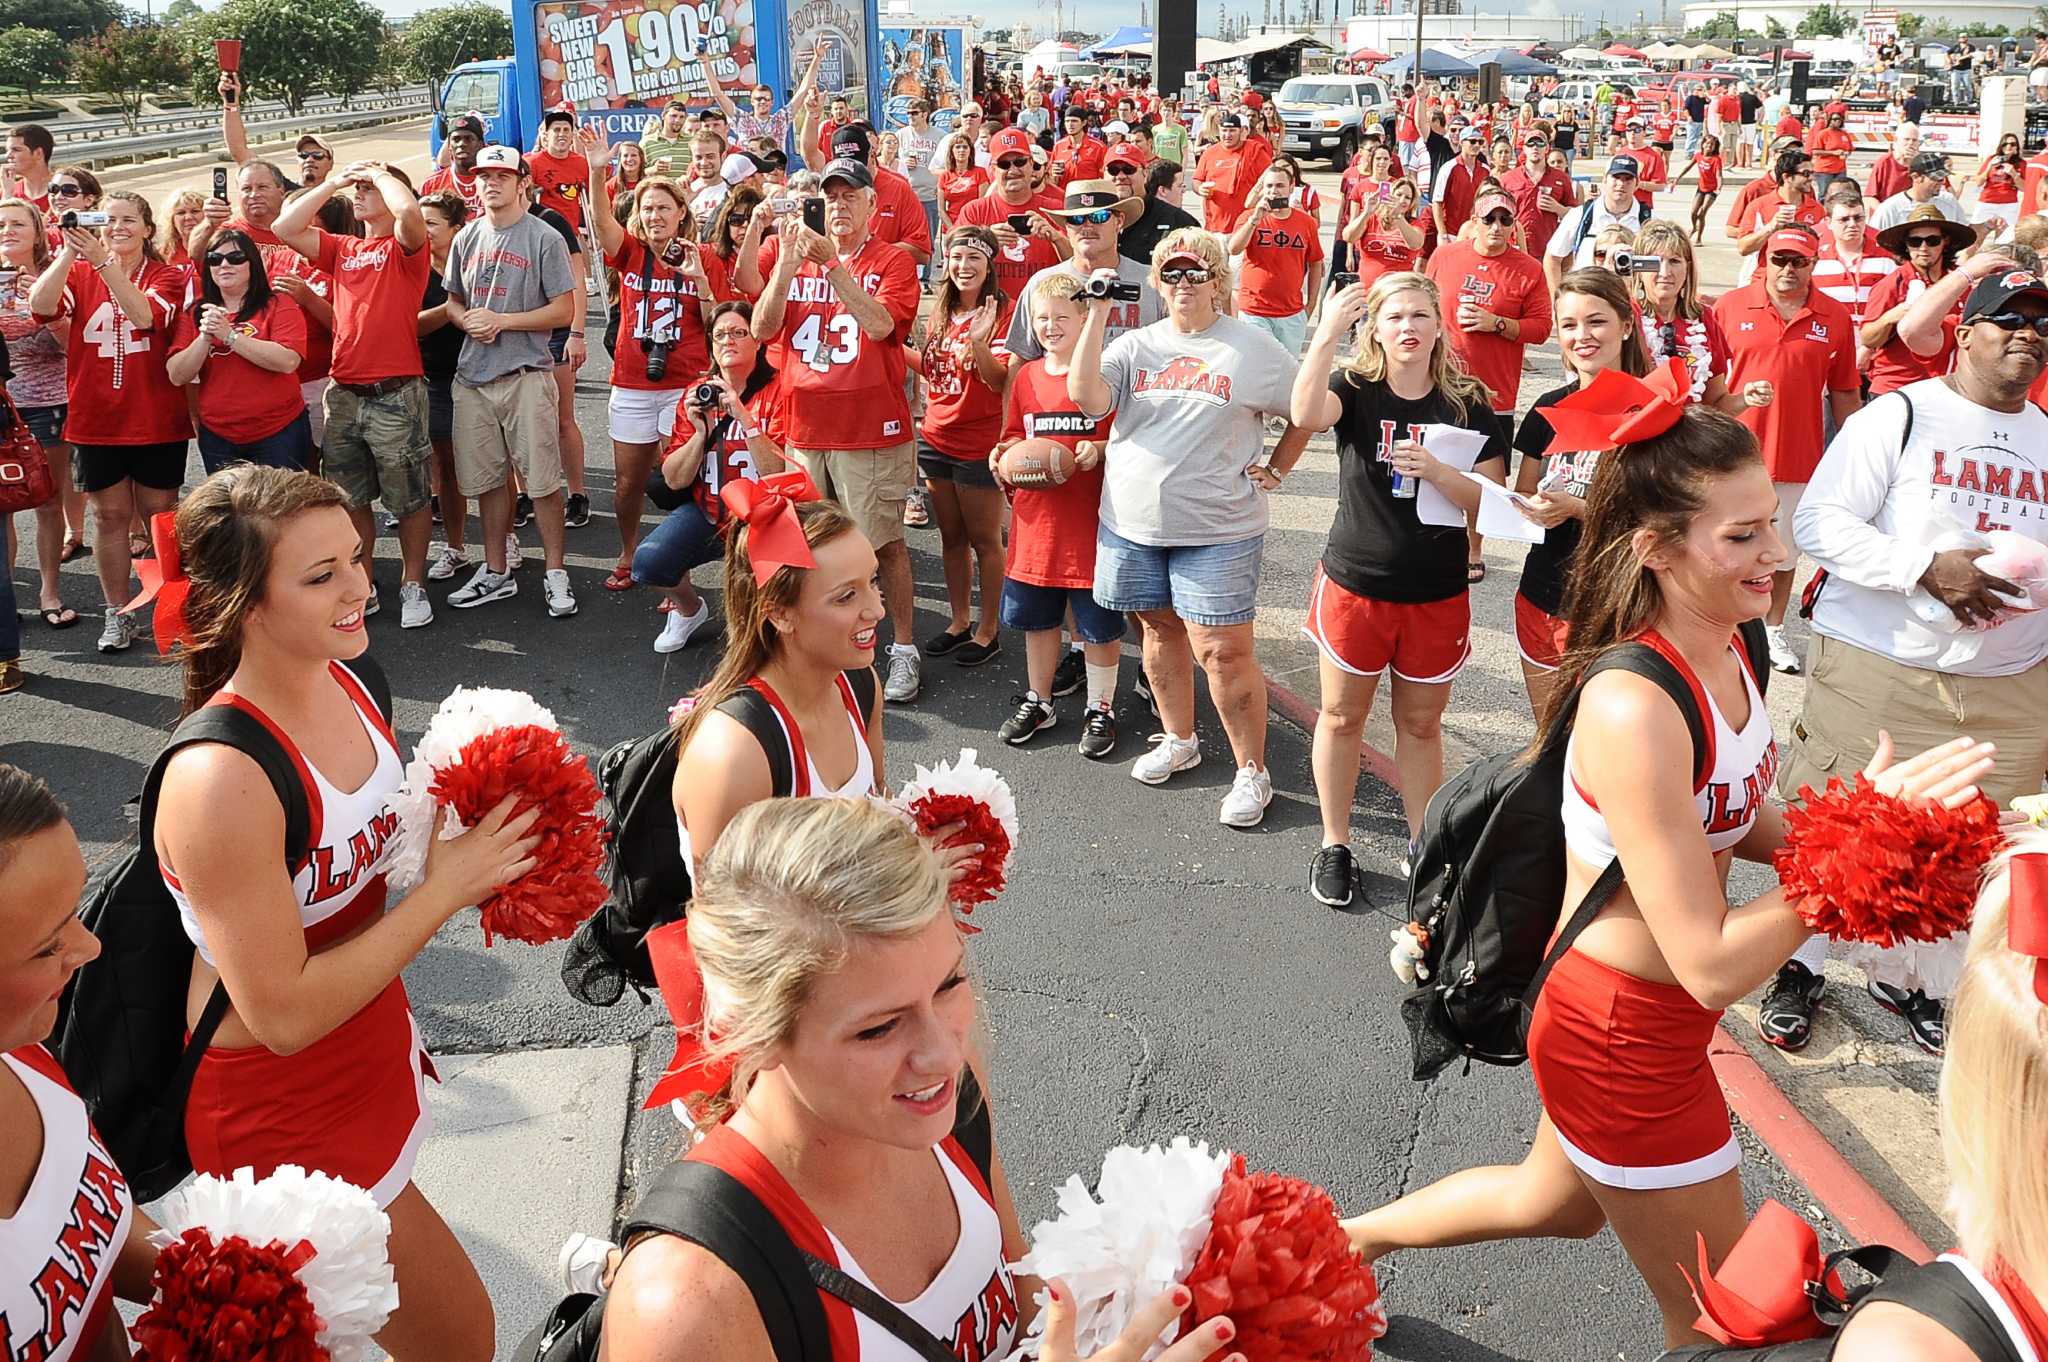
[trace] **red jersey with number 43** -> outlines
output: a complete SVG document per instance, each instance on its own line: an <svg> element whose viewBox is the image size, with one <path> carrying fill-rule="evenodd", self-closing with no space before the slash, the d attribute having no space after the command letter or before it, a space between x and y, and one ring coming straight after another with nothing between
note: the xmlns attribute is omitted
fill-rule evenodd
<svg viewBox="0 0 2048 1362"><path fill-rule="evenodd" d="M58 314L73 321L66 357L69 412L63 434L68 442L104 445L143 445L185 440L192 436L186 394L169 380L165 365L172 323L182 304L186 288L185 270L159 261L145 261L133 279L147 300L154 325L140 332L113 299L101 275L82 259L72 265Z"/></svg>
<svg viewBox="0 0 2048 1362"><path fill-rule="evenodd" d="M1104 477L1100 463L1093 470L1077 471L1064 484L1040 489L1011 489L1012 525L1004 575L1021 583L1058 588L1091 588L1094 578L1098 517ZM1075 449L1082 440L1106 441L1115 413L1092 422L1069 397L1065 374L1051 375L1042 356L1016 369L1009 388L1002 439L1046 438Z"/></svg>
<svg viewBox="0 0 2048 1362"><path fill-rule="evenodd" d="M747 440L760 433L781 442L785 410L780 379L768 383L744 404L748 415L747 421L726 420L713 423L717 442L707 451L692 489L693 500L713 525L722 525L729 514L721 498L720 491L735 479L758 480L760 474ZM696 434L695 414L686 402L678 409L674 432L663 457L686 444Z"/></svg>
<svg viewBox="0 0 2048 1362"><path fill-rule="evenodd" d="M788 443L804 450L887 448L910 440L913 434L905 383L907 365L903 346L922 298L916 266L906 252L872 238L842 262L860 288L883 304L897 325L890 335L879 339L867 335L840 300L823 267L807 259L792 277L779 340L787 347L787 361L780 373L789 405Z"/></svg>
<svg viewBox="0 0 2048 1362"><path fill-rule="evenodd" d="M606 254L606 264L620 273L620 323L612 373L614 387L643 390L673 390L692 384L709 366L709 343L697 284L684 276L675 259L665 259L637 237L627 236L618 254ZM714 303L735 297L724 261L708 248L698 243L683 241L679 249L698 253ZM662 335L672 336L674 345L662 379L650 382L646 369L646 341Z"/></svg>
<svg viewBox="0 0 2048 1362"><path fill-rule="evenodd" d="M943 331L931 337L923 351L923 376L925 387L924 438L934 449L950 457L971 462L983 462L1000 436L1003 420L1002 389L989 387L975 367L970 336L976 315L970 311L944 325ZM1005 361L1004 339L1008 334L1015 303L999 309L989 345L1001 363ZM927 327L938 332L935 317Z"/></svg>

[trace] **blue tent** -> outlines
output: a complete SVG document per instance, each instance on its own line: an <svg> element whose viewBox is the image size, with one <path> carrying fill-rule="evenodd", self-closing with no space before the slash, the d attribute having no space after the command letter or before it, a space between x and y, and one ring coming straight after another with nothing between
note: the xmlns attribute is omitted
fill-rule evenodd
<svg viewBox="0 0 2048 1362"><path fill-rule="evenodd" d="M1151 44L1154 40L1154 30L1147 26L1124 25L1107 38L1082 50L1081 55L1084 59L1093 59L1098 53L1118 51L1137 44Z"/></svg>
<svg viewBox="0 0 2048 1362"><path fill-rule="evenodd" d="M1425 49L1422 55L1422 75L1427 76L1446 76L1463 77L1476 76L1478 67L1467 61L1436 49ZM1379 74L1396 77L1404 77L1410 75L1414 62L1413 50L1377 68Z"/></svg>
<svg viewBox="0 0 2048 1362"><path fill-rule="evenodd" d="M1554 65L1528 56L1512 48L1506 47L1498 47L1468 54L1467 60L1477 66L1496 61L1501 67L1503 75L1514 76L1555 75L1559 69Z"/></svg>

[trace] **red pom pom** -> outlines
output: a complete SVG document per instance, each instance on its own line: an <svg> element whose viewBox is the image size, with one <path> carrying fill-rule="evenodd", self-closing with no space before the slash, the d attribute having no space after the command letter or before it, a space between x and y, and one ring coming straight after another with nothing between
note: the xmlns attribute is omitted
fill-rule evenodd
<svg viewBox="0 0 2048 1362"><path fill-rule="evenodd" d="M494 729L464 745L457 760L436 771L431 794L454 809L464 826L472 827L509 793L520 796L515 815L539 804L542 812L530 831L541 838L534 852L535 868L479 906L486 946L498 935L534 944L567 938L604 903L609 891L600 873L604 855L605 828L595 812L601 793L586 760L574 753L559 733L531 724Z"/></svg>
<svg viewBox="0 0 2048 1362"><path fill-rule="evenodd" d="M159 1254L152 1276L154 1299L133 1328L138 1358L159 1362L325 1362L328 1355L316 1340L321 1324L296 1272L313 1254L306 1242L290 1249L275 1241L258 1248L239 1236L216 1242L203 1228L190 1229Z"/></svg>
<svg viewBox="0 0 2048 1362"><path fill-rule="evenodd" d="M1858 773L1853 788L1833 777L1822 795L1802 786L1803 806L1785 810L1786 839L1773 858L1787 897L1807 924L1832 939L1889 946L1908 940L1937 942L1969 926L1982 872L2003 841L1996 806L1981 797L1956 810L1925 801L1909 802L1877 791L1867 777Z"/></svg>
<svg viewBox="0 0 2048 1362"><path fill-rule="evenodd" d="M1227 1314L1238 1329L1231 1347L1252 1362L1359 1362L1372 1356L1371 1341L1385 1334L1387 1323L1373 1269L1358 1260L1340 1224L1334 1202L1322 1189L1301 1180L1263 1171L1247 1174L1243 1155L1233 1154L1216 1202L1210 1233L1184 1283L1194 1297L1183 1317L1183 1334L1211 1318Z"/></svg>
<svg viewBox="0 0 2048 1362"><path fill-rule="evenodd" d="M969 914L975 905L995 900L1006 886L1006 865L1012 848L1009 834L987 803L963 794L927 793L912 802L909 809L921 834L929 836L939 828L957 822L966 824L949 842L979 842L985 849L965 866L950 890L954 904Z"/></svg>

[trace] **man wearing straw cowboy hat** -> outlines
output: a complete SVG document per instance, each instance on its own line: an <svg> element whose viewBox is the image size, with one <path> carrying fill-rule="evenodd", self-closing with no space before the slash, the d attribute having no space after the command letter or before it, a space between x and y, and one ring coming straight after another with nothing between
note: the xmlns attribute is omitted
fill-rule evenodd
<svg viewBox="0 0 2048 1362"><path fill-rule="evenodd" d="M1035 273L1022 290L1006 342L1009 352L1023 360L1039 358L1042 351L1029 319L1029 309L1021 304L1041 277L1062 272L1084 281L1099 269L1116 269L1119 282L1137 290L1134 299L1111 299L1104 342L1163 318L1164 304L1149 280L1149 264L1123 258L1119 252L1120 233L1142 216L1143 200L1127 195L1114 179L1087 179L1068 183L1061 208L1043 210L1047 216L1063 220L1072 258Z"/></svg>
<svg viewBox="0 0 2048 1362"><path fill-rule="evenodd" d="M1911 344L1914 337L1902 323L1917 301L1955 271L1958 253L1974 244L1977 235L1971 227L1949 219L1936 204L1921 203L1904 220L1875 234L1879 246L1906 263L1877 283L1865 305L1860 337L1863 348L1872 354L1868 372L1871 397L1950 372L1956 353L1955 331L1969 282L1957 279L1941 290L1950 303L1932 337L1934 348L1925 354Z"/></svg>

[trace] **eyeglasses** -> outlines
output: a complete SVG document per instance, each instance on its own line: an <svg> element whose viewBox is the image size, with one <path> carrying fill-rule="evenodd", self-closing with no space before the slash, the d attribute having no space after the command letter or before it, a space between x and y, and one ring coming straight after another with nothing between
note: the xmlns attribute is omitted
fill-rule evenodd
<svg viewBox="0 0 2048 1362"><path fill-rule="evenodd" d="M1185 282L1197 285L1209 283L1214 275L1208 268L1184 267L1169 267L1161 270L1159 276L1162 283L1171 286Z"/></svg>
<svg viewBox="0 0 2048 1362"><path fill-rule="evenodd" d="M2037 336L2048 338L2048 315L2033 317L2014 312L2003 312L1974 318L1974 322L1987 322L2009 332L2015 332L2025 329L2032 329Z"/></svg>
<svg viewBox="0 0 2048 1362"><path fill-rule="evenodd" d="M80 184L73 182L63 182L51 181L48 186L48 191L51 196L62 196L83 195L85 191Z"/></svg>
<svg viewBox="0 0 2048 1362"><path fill-rule="evenodd" d="M1497 210L1484 215L1482 220L1485 224L1499 226L1512 227L1516 221L1512 212L1505 210Z"/></svg>
<svg viewBox="0 0 2048 1362"><path fill-rule="evenodd" d="M1029 158L1021 157L1007 157L996 160L995 164L997 169L1006 170L1028 167L1033 163Z"/></svg>
<svg viewBox="0 0 2048 1362"><path fill-rule="evenodd" d="M1945 244L1946 238L1942 234L1932 236L1916 236L1907 238L1906 243L1909 248L1930 247L1938 247Z"/></svg>
<svg viewBox="0 0 2048 1362"><path fill-rule="evenodd" d="M1069 223L1085 223L1099 225L1107 223L1115 214L1114 210L1105 208L1083 213L1069 215Z"/></svg>
<svg viewBox="0 0 2048 1362"><path fill-rule="evenodd" d="M1775 252L1769 258L1769 263L1775 267L1793 269L1811 269L1815 263L1814 258L1791 252Z"/></svg>
<svg viewBox="0 0 2048 1362"><path fill-rule="evenodd" d="M315 150L311 151L301 151L295 154L300 161L328 161L333 159L331 153L323 151Z"/></svg>
<svg viewBox="0 0 2048 1362"><path fill-rule="evenodd" d="M210 267L227 265L232 266L247 264L249 256L237 248L236 250L206 254L204 258L205 264Z"/></svg>
<svg viewBox="0 0 2048 1362"><path fill-rule="evenodd" d="M751 338L751 330L747 328L726 328L713 333L713 340L720 342L729 342Z"/></svg>

